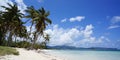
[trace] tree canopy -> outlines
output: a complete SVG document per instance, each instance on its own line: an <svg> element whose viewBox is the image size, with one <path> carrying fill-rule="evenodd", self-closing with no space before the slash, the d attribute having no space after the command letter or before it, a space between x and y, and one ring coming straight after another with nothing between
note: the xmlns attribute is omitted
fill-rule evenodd
<svg viewBox="0 0 120 60"><path fill-rule="evenodd" d="M48 37L49 35L47 34L45 38L44 35L45 35L44 31L48 25L52 23L52 22L48 17L50 14L50 12L45 10L42 6L40 9L36 9L32 6L28 7L25 11L27 15L26 16L22 13L20 11L18 8L17 4L15 2L13 5L9 3L7 3L8 5L8 7L4 6L0 6L5 9L4 11L0 11L0 45L15 46L17 45L17 38L23 39L27 42L31 44L32 48L33 48L34 45L35 47L36 41L37 41L39 36L43 37L45 40L43 41L49 41L49 37ZM27 31L27 26L24 25L27 23L25 22L23 22L22 18L25 18L26 20L29 19L29 21L26 21L28 22L30 21L31 22L30 31ZM34 31L32 31L32 27L35 27ZM31 42L29 41L26 40L31 40ZM14 44L14 45L12 44L13 42Z"/></svg>

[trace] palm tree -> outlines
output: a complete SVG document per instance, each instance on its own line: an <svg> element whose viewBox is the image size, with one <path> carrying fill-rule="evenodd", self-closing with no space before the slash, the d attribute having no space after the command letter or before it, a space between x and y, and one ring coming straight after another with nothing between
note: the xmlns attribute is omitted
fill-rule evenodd
<svg viewBox="0 0 120 60"><path fill-rule="evenodd" d="M44 29L45 30L47 25L52 23L50 19L48 17L50 14L48 10L47 13L43 7L37 11L37 17L34 19L36 19L36 23L35 27L37 32L39 32L42 36L43 34Z"/></svg>
<svg viewBox="0 0 120 60"><path fill-rule="evenodd" d="M3 40L5 40L5 36L7 32L7 28L6 30L7 27L5 26L6 24L5 19L3 17L3 13L4 12L0 11L0 45L3 45Z"/></svg>
<svg viewBox="0 0 120 60"><path fill-rule="evenodd" d="M50 35L48 34L47 33L44 37L45 41L43 42L45 47L46 49L47 47L47 43L48 43L50 39Z"/></svg>
<svg viewBox="0 0 120 60"><path fill-rule="evenodd" d="M27 39L28 34L27 31L26 27L21 24L21 27L19 24L15 29L14 33L15 39L15 44L16 44L16 38L18 37L22 38ZM15 45L15 46L16 46L16 45Z"/></svg>
<svg viewBox="0 0 120 60"><path fill-rule="evenodd" d="M31 34L31 30L34 23L35 13L35 9L32 5L30 8L29 6L27 10L25 10L28 14L28 15L24 17L29 18L33 19L31 21L31 23L32 23L30 28L30 32Z"/></svg>
<svg viewBox="0 0 120 60"><path fill-rule="evenodd" d="M47 25L52 23L50 19L48 18L49 14L49 10L47 13L43 7L35 12L38 13L36 15L35 22L36 20L35 25L36 31L33 33L35 34L34 37L34 43L33 41L34 45L37 39L39 34L40 35L43 36L43 33L46 28Z"/></svg>
<svg viewBox="0 0 120 60"><path fill-rule="evenodd" d="M29 7L28 10L25 10L28 12L28 16L26 16L32 19L31 22L32 22L31 27L34 25L36 30L33 32L33 37L34 35L33 40L33 47L36 42L39 35L43 36L43 33L46 28L47 25L52 23L50 19L48 18L49 14L49 12L46 12L44 8L39 9L37 10L33 8L35 7ZM30 29L31 31L31 28Z"/></svg>
<svg viewBox="0 0 120 60"><path fill-rule="evenodd" d="M8 3L7 3L9 7L3 6L2 6L5 10L4 12L3 10L2 18L4 18L4 23L5 21L4 25L5 29L9 35L8 38L8 46L11 46L12 41L12 37L15 33L16 29L21 28L19 27L23 26L24 22L21 21L21 19L23 15L24 14L20 13L20 10L18 8L16 3L15 3L12 5Z"/></svg>
<svg viewBox="0 0 120 60"><path fill-rule="evenodd" d="M2 45L3 41L2 37L3 39L3 22L2 17L2 13L0 11L0 45Z"/></svg>

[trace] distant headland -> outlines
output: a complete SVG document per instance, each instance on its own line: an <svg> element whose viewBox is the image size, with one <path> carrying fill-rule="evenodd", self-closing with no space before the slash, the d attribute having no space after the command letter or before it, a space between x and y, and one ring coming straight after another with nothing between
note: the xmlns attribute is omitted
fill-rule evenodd
<svg viewBox="0 0 120 60"><path fill-rule="evenodd" d="M120 51L120 49L115 48L111 48L101 47L91 47L87 48L81 47L67 46L48 46L49 49L57 49L70 50L89 50L102 51Z"/></svg>

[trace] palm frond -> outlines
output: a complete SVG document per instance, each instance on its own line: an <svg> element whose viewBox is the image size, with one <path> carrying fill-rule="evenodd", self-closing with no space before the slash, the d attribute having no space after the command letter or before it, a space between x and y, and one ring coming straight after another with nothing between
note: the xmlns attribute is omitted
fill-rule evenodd
<svg viewBox="0 0 120 60"><path fill-rule="evenodd" d="M52 21L48 18L46 18L46 22L50 24L52 24Z"/></svg>
<svg viewBox="0 0 120 60"><path fill-rule="evenodd" d="M48 12L45 13L45 17L49 16L50 14L49 10Z"/></svg>

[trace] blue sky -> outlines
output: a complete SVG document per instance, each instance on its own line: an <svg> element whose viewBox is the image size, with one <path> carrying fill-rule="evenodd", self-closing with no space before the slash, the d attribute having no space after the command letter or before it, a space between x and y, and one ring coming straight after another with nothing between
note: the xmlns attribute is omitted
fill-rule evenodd
<svg viewBox="0 0 120 60"><path fill-rule="evenodd" d="M21 9L23 13L27 6L31 6L32 5L37 9L41 7L44 7L48 12L49 10L51 15L48 17L52 20L53 24L49 26L48 27L45 32L51 35L51 40L49 44L50 45L54 46L57 45L69 45L79 47L105 47L120 48L120 28L120 0L0 0L2 2L0 2L1 4L0 5L5 5L4 3L8 2L13 3L11 2L15 1L18 3L20 11ZM26 26L29 26L29 24L26 24Z"/></svg>

